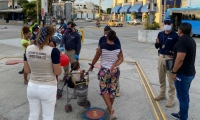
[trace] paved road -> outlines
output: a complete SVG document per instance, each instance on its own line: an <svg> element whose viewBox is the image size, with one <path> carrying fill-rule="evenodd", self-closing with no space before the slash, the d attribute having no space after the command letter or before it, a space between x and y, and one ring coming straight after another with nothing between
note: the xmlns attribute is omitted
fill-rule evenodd
<svg viewBox="0 0 200 120"><path fill-rule="evenodd" d="M129 64L124 62L121 68L122 73L120 78L121 84L121 97L117 98L114 107L119 118L119 120L155 120L154 114L148 100L145 92L138 75L134 67ZM0 69L1 76L0 85L0 116L6 118L10 120L26 120L28 116L28 103L26 97L26 86L22 86L22 76L17 74L18 70L22 68L22 65L20 64L12 66L7 66L3 63L10 59L4 59L0 61ZM125 55L125 61L136 61L140 63L148 78L153 89L156 94L158 94L159 90L158 76L157 71L157 52L154 48L154 44L143 43L137 42L137 29L141 29L141 26L128 26L121 28L113 28L116 32L121 41L123 51ZM23 51L20 47L19 43L20 39L19 31L21 27L19 26L8 26L9 30L0 29L0 58L6 56L16 56L20 55ZM197 55L196 64L197 74L191 86L190 95L191 93L191 100L190 109L189 120L199 120L200 104L198 104L200 97L200 88L199 90L200 81L198 81L200 75L198 71L200 70L200 55L198 54L200 51L199 46L200 48L199 38L195 38L197 45ZM103 35L103 28L95 28L91 25L85 25L85 23L78 23L78 26L84 25L86 27L82 28L85 32L86 42L83 46L82 51L80 57L83 58L92 59L96 49L99 37ZM55 115L55 120L63 120L67 118L71 120L80 120L80 115L84 110L77 106L75 101L72 101L73 113L67 114L64 112L63 107L65 105L66 99L64 96L62 100L58 100ZM91 79L88 98L91 102L93 106L105 108L102 98L97 94L99 93L98 86L98 82L96 79L96 75L99 69L95 69L95 71L91 73L90 78ZM172 108L168 108L164 107L167 100L160 102L163 111L167 119L168 120L172 120L169 114L172 112L177 112L178 108L178 104L176 99L176 106ZM91 61L85 60L81 60L81 67L86 69L88 68L87 63ZM6 33L10 30L12 34L8 34ZM60 82L59 86L63 84Z"/></svg>

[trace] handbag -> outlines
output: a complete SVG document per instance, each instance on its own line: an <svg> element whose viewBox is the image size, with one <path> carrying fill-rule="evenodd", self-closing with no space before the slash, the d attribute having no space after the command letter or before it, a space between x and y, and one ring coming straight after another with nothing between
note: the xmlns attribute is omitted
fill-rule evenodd
<svg viewBox="0 0 200 120"><path fill-rule="evenodd" d="M167 60L166 61L166 69L168 70L172 70L173 68L173 63L174 65L173 59L169 59Z"/></svg>

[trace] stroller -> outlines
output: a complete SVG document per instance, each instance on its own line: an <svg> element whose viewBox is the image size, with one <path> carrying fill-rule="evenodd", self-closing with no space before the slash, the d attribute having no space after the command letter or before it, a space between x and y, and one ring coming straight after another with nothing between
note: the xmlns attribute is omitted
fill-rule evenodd
<svg viewBox="0 0 200 120"><path fill-rule="evenodd" d="M74 92L77 97L77 104L80 106L87 108L91 106L91 104L89 100L87 100L88 91L89 77L89 69L84 75L84 79L79 82L75 81L74 76L73 78L73 74L78 74L76 73L72 73L73 69L69 72L71 73L69 75L64 82L64 84L61 89L58 89L57 92L57 99L60 99L62 97L63 89L66 85L67 100L67 104L65 106L65 112L67 113L72 111L72 107L69 103L73 96ZM68 89L68 87L70 88L74 88L74 89L73 93L70 93Z"/></svg>

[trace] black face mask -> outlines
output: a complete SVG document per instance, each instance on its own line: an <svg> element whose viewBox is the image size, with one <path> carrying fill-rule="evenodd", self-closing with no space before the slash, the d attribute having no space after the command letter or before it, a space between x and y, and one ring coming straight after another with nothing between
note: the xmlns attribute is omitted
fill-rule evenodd
<svg viewBox="0 0 200 120"><path fill-rule="evenodd" d="M67 30L70 34L72 32L72 28L67 28Z"/></svg>
<svg viewBox="0 0 200 120"><path fill-rule="evenodd" d="M62 25L64 22L61 22Z"/></svg>

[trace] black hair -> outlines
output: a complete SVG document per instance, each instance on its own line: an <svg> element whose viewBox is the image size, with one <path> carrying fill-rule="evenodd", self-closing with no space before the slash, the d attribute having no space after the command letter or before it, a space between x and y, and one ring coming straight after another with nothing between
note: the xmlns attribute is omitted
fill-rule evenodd
<svg viewBox="0 0 200 120"><path fill-rule="evenodd" d="M116 38L116 32L113 30L109 30L107 34L107 38L111 41L114 41Z"/></svg>
<svg viewBox="0 0 200 120"><path fill-rule="evenodd" d="M192 29L192 25L189 23L183 22L185 23L181 23L179 27L179 30L181 30L183 34L191 34Z"/></svg>
<svg viewBox="0 0 200 120"><path fill-rule="evenodd" d="M75 27L76 25L74 22L70 21L67 23L67 25L71 25L71 27Z"/></svg>
<svg viewBox="0 0 200 120"><path fill-rule="evenodd" d="M64 21L64 19L61 19L61 21Z"/></svg>
<svg viewBox="0 0 200 120"><path fill-rule="evenodd" d="M75 61L71 63L71 69L74 70L78 70L78 68L80 65L78 61Z"/></svg>

